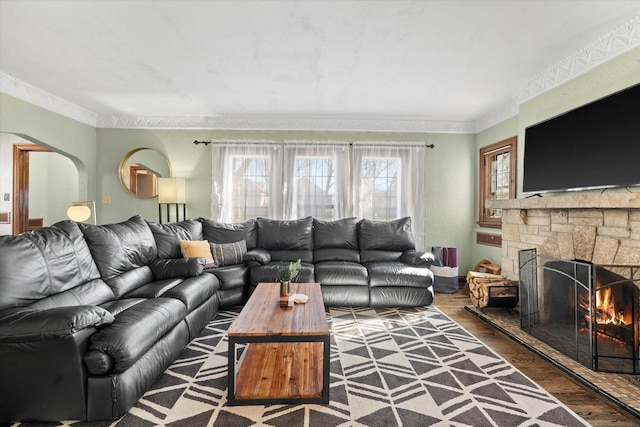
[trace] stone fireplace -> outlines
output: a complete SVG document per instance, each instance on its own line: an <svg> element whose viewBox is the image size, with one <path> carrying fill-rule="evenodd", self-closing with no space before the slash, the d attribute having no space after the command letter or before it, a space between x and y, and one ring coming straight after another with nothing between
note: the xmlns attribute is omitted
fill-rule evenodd
<svg viewBox="0 0 640 427"><path fill-rule="evenodd" d="M614 192L610 194L590 194L491 201L489 207L502 209L502 274L513 280L520 280L520 302L521 324L523 329L586 366L597 370L638 374L640 370L639 354L640 291L640 193Z"/></svg>
<svg viewBox="0 0 640 427"><path fill-rule="evenodd" d="M599 371L640 375L640 266L604 266L577 260L565 260L537 254L535 249L521 250L519 254L520 284L520 328L588 368Z"/></svg>
<svg viewBox="0 0 640 427"><path fill-rule="evenodd" d="M502 274L513 280L518 280L518 252L523 249L536 249L538 254L570 260L577 259L598 264L640 265L640 193L623 192L598 194L534 197L523 199L496 200L488 202L488 207L502 209Z"/></svg>

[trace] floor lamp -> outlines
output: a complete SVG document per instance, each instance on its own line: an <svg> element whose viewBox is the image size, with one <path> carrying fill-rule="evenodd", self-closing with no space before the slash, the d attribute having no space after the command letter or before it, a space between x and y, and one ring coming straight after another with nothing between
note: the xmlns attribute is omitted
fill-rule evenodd
<svg viewBox="0 0 640 427"><path fill-rule="evenodd" d="M163 204L166 206L166 218L167 222L171 221L170 209L171 205L175 205L175 220L180 221L179 208L182 205L182 219L186 220L186 187L184 179L176 178L159 178L158 183L159 222L163 224L162 211Z"/></svg>

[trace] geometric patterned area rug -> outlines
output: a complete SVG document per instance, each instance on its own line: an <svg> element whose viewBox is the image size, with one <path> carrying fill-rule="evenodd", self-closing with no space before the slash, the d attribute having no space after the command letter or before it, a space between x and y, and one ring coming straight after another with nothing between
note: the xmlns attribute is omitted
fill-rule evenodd
<svg viewBox="0 0 640 427"><path fill-rule="evenodd" d="M123 427L160 425L171 426L288 426L381 426L588 426L586 422L434 306L413 308L328 308L327 315L331 331L331 381L329 405L306 404L302 405L227 406L227 330L238 313L233 310L222 310L129 412L121 419L112 423L60 423L64 425L110 425Z"/></svg>

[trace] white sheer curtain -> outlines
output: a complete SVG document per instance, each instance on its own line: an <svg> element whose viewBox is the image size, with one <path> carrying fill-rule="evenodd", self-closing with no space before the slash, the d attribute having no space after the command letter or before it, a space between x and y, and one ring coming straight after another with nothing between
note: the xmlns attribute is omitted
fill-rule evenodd
<svg viewBox="0 0 640 427"><path fill-rule="evenodd" d="M381 145L377 144L354 144L352 149L353 163L353 214L358 217L376 220L391 220L410 215L417 248L424 249L424 214L425 210L424 195L424 180L425 148L424 144Z"/></svg>
<svg viewBox="0 0 640 427"><path fill-rule="evenodd" d="M309 216L325 220L331 220L343 218L350 214L350 148L348 143L325 143L294 141L288 141L284 146L284 164L282 168L284 185L284 218L299 218Z"/></svg>
<svg viewBox="0 0 640 427"><path fill-rule="evenodd" d="M216 220L224 222L237 222L260 216L272 218L282 218L282 201L281 158L282 146L275 143L242 141L244 142L214 143L212 150L212 179L213 183L212 216Z"/></svg>
<svg viewBox="0 0 640 427"><path fill-rule="evenodd" d="M353 216L383 221L410 215L417 249L424 249L425 212L424 193L425 144L312 142L306 141L287 141L282 143L255 141L213 143L213 181L212 218L225 222L237 222L260 216L272 218L292 219L310 216L326 220L332 220Z"/></svg>

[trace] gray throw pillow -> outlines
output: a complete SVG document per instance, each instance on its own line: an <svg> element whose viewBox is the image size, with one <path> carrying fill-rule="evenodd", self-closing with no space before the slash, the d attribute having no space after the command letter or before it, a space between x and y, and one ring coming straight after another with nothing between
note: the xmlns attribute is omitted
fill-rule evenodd
<svg viewBox="0 0 640 427"><path fill-rule="evenodd" d="M247 254L247 247L245 239L240 241L232 243L224 243L220 244L214 243L210 243L211 251L213 258L213 267L219 267L227 265L234 265L243 263L243 257L246 252Z"/></svg>

